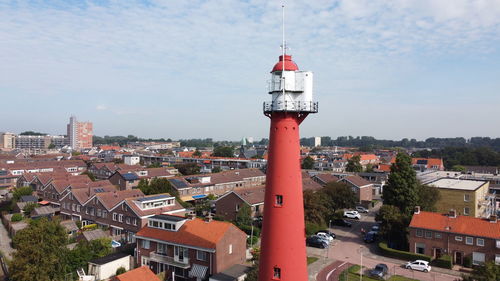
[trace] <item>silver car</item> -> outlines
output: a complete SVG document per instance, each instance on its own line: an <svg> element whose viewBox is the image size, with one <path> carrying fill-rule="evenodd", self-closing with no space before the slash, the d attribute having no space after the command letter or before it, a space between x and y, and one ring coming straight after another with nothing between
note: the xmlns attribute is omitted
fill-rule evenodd
<svg viewBox="0 0 500 281"><path fill-rule="evenodd" d="M408 262L405 266L406 269L419 270L419 271L428 272L431 270L431 266L430 266L428 261L420 260L416 260L412 262Z"/></svg>

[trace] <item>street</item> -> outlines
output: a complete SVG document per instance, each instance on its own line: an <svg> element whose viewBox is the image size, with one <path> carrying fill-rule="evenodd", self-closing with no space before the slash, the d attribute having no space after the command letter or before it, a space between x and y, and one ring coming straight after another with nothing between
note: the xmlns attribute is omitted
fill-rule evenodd
<svg viewBox="0 0 500 281"><path fill-rule="evenodd" d="M376 211L372 211L368 214L362 214L361 220L349 220L353 223L351 228L347 227L333 226L331 230L336 234L336 238L328 249L320 249L308 247L308 255L314 255L323 257L319 262L325 263L325 268L317 276L317 281L332 281L337 279L340 272L346 268L344 263L361 265L365 267L365 271L369 270L379 263L383 263L388 266L390 275L401 275L406 277L420 280L439 281L453 281L457 279L457 276L443 273L444 270L434 268L428 273L406 269L402 267L405 262L383 257L377 255L377 243L368 244L363 241L361 233L361 227L368 231L375 223L374 219ZM335 264L331 264L333 259ZM336 268L342 266L342 269Z"/></svg>

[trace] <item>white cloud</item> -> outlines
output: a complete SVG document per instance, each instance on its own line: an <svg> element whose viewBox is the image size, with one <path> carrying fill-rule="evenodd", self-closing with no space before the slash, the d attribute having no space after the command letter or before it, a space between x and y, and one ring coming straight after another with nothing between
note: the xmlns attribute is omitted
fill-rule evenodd
<svg viewBox="0 0 500 281"><path fill-rule="evenodd" d="M103 111L108 109L107 106L103 105L97 105L96 108L96 110Z"/></svg>

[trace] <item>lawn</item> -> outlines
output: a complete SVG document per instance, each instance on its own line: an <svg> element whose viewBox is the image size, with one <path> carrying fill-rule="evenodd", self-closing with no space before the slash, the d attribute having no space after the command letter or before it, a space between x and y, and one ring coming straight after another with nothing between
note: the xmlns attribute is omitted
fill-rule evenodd
<svg viewBox="0 0 500 281"><path fill-rule="evenodd" d="M360 277L358 273L361 266L357 265L353 265L347 269L342 272L339 278L340 281L359 281ZM416 279L406 278L406 277L398 275L394 275L392 276L386 280L393 281L419 281ZM377 279L373 278L363 275L362 280L365 281L378 281L381 279Z"/></svg>
<svg viewBox="0 0 500 281"><path fill-rule="evenodd" d="M311 264L312 263L313 263L319 259L318 257L307 257L307 265Z"/></svg>

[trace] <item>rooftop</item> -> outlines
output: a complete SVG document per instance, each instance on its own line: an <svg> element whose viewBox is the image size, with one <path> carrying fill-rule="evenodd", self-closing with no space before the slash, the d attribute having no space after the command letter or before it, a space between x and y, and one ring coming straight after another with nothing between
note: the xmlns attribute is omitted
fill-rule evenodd
<svg viewBox="0 0 500 281"><path fill-rule="evenodd" d="M148 266L143 266L129 271L120 275L116 276L117 281L160 281L160 278L159 278L150 270Z"/></svg>
<svg viewBox="0 0 500 281"><path fill-rule="evenodd" d="M466 180L448 178L444 178L429 183L429 185L435 186L435 187L443 189L449 189L464 190L473 191L484 185L486 182L484 181Z"/></svg>

